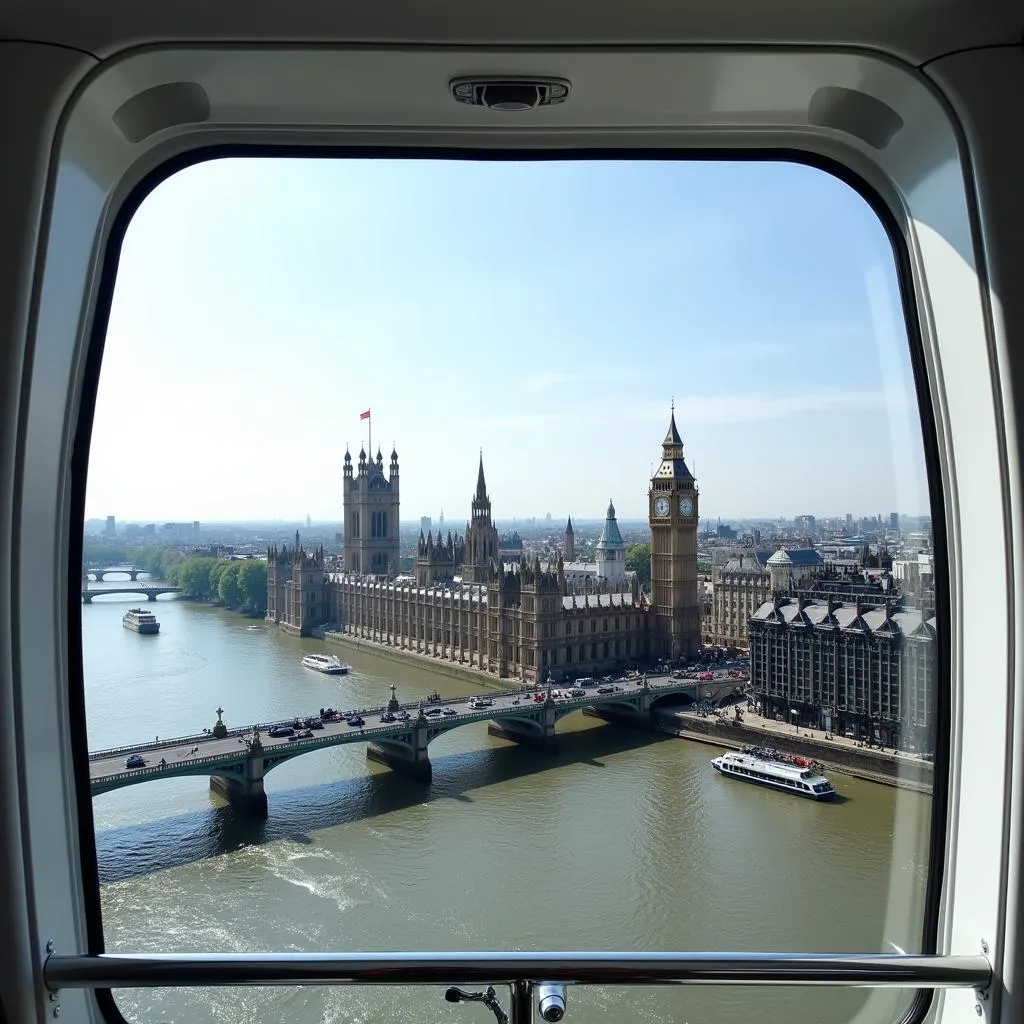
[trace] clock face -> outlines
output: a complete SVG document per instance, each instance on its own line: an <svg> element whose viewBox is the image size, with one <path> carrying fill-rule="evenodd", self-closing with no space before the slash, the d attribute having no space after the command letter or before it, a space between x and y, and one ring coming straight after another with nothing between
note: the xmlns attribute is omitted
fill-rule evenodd
<svg viewBox="0 0 1024 1024"><path fill-rule="evenodd" d="M680 514L684 517L692 517L694 509L693 499L688 496L682 496L679 501L679 508Z"/></svg>
<svg viewBox="0 0 1024 1024"><path fill-rule="evenodd" d="M668 497L661 496L656 498L653 505L654 514L659 517L663 517L668 516L670 508Z"/></svg>

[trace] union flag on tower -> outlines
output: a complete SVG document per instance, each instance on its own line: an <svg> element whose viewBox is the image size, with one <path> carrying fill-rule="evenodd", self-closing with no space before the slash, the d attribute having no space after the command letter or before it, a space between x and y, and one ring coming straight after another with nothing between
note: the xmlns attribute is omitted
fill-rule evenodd
<svg viewBox="0 0 1024 1024"><path fill-rule="evenodd" d="M360 420L364 420L369 419L371 414L369 409L359 415Z"/></svg>

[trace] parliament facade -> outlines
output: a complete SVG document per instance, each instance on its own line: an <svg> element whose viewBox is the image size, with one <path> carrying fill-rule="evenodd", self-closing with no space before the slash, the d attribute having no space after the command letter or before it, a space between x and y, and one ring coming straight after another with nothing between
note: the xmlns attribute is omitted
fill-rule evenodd
<svg viewBox="0 0 1024 1024"><path fill-rule="evenodd" d="M582 584L567 572L563 556L547 566L529 558L510 564L502 557L481 459L465 535L420 535L414 577L397 575L399 548L399 462L393 449L386 475L380 451L374 460L360 450L357 465L346 451L343 473L344 571L327 571L322 550L306 552L299 542L269 549L267 620L297 634L332 633L526 682L601 674L657 658L678 659L697 652L700 644L700 606L697 581L698 490L686 463L673 411L659 466L651 480L648 495L652 580L650 597L642 592L635 577L623 574L624 547L611 504L598 546L596 566L613 566Z"/></svg>

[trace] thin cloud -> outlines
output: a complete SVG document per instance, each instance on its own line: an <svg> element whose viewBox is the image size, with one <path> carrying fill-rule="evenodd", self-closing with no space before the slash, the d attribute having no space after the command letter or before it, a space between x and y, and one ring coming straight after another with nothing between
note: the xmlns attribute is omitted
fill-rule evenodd
<svg viewBox="0 0 1024 1024"><path fill-rule="evenodd" d="M785 419L800 415L835 412L839 409L860 408L885 408L890 412L906 407L906 395L901 389L887 391L821 391L790 395L774 396L760 393L676 396L675 413L677 422L691 424L716 424L720 425L764 422ZM661 405L645 408L643 419L658 421L665 418L666 410Z"/></svg>
<svg viewBox="0 0 1024 1024"><path fill-rule="evenodd" d="M528 431L565 423L571 420L577 423L580 419L579 415L559 412L523 412L483 419L482 426L488 429L492 429L512 431Z"/></svg>
<svg viewBox="0 0 1024 1024"><path fill-rule="evenodd" d="M520 388L527 393L534 394L542 393L556 387L573 382L579 379L570 374L550 371L543 371L524 379L520 383Z"/></svg>

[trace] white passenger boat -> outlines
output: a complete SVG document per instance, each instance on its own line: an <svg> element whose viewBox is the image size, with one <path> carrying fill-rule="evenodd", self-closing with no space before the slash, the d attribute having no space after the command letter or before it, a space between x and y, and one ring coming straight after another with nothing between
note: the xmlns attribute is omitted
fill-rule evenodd
<svg viewBox="0 0 1024 1024"><path fill-rule="evenodd" d="M327 674L343 675L348 673L350 667L343 663L335 656L311 654L302 658L302 666Z"/></svg>
<svg viewBox="0 0 1024 1024"><path fill-rule="evenodd" d="M784 791L815 800L829 801L835 798L835 791L831 783L822 775L808 767L763 759L748 753L729 753L712 759L711 764L720 774L759 785Z"/></svg>
<svg viewBox="0 0 1024 1024"><path fill-rule="evenodd" d="M141 634L157 634L160 628L160 624L153 613L139 608L131 608L124 615L122 621L124 627Z"/></svg>

